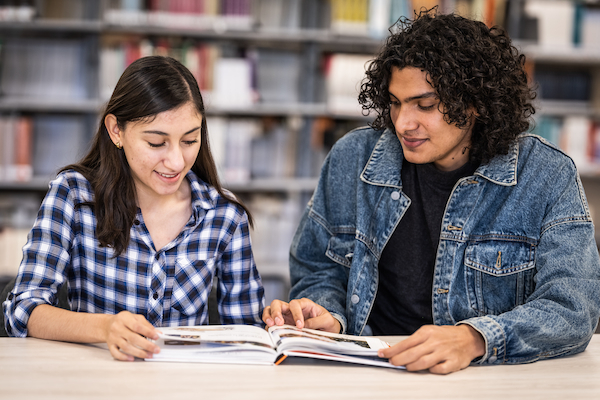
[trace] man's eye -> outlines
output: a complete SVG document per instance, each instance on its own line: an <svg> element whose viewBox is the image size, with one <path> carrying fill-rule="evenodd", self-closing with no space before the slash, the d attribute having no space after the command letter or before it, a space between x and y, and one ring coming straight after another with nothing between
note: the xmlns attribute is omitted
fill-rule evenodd
<svg viewBox="0 0 600 400"><path fill-rule="evenodd" d="M425 111L432 110L436 105L437 104L433 104L431 105L419 105L419 108Z"/></svg>

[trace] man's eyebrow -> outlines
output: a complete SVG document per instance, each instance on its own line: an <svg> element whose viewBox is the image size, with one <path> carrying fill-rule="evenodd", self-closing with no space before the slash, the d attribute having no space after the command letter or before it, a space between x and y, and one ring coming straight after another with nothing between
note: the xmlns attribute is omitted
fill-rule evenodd
<svg viewBox="0 0 600 400"><path fill-rule="evenodd" d="M161 131L153 130L146 130L142 132L148 134L154 134L162 136L169 136L169 134L165 132ZM184 133L184 135L187 135L201 129L201 127L196 127Z"/></svg>
<svg viewBox="0 0 600 400"><path fill-rule="evenodd" d="M418 95L405 98L403 102L406 103L411 102L417 100L434 98L437 99L438 97L436 93L434 92L426 92ZM389 93L390 96L395 98L395 99L399 100L395 95L390 92Z"/></svg>

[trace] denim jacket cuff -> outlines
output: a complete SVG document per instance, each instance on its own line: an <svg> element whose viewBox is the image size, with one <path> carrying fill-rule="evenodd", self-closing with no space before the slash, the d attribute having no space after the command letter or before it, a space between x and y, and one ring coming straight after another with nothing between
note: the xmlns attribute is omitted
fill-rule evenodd
<svg viewBox="0 0 600 400"><path fill-rule="evenodd" d="M345 319L342 315L335 313L331 313L332 316L340 323L341 329L340 334L344 334L346 331L346 323Z"/></svg>
<svg viewBox="0 0 600 400"><path fill-rule="evenodd" d="M472 361L472 364L482 365L489 364L501 364L504 362L506 354L506 340L504 332L501 326L494 319L487 317L478 317L465 320L458 323L455 325L466 324L470 326L481 334L484 340L486 352L483 356Z"/></svg>

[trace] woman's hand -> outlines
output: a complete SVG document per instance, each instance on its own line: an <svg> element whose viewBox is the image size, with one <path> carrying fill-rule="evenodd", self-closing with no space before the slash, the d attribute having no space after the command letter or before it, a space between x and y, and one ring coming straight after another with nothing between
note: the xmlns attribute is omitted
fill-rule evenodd
<svg viewBox="0 0 600 400"><path fill-rule="evenodd" d="M291 300L289 303L278 300L272 301L271 305L265 308L262 319L268 327L285 324L294 325L299 328L306 328L326 331L338 334L341 330L340 322L336 319L323 307L306 298Z"/></svg>
<svg viewBox="0 0 600 400"><path fill-rule="evenodd" d="M122 311L115 315L111 315L107 320L105 331L105 340L112 355L115 359L123 361L133 361L134 357L143 358L150 358L155 354L159 352L160 348L154 343L146 338L158 340L158 332L143 316L134 314L127 311Z"/></svg>

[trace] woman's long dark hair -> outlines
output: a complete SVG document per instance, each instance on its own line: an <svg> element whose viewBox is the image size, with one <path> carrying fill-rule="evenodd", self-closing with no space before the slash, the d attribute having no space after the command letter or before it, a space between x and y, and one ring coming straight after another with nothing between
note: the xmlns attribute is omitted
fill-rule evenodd
<svg viewBox="0 0 600 400"><path fill-rule="evenodd" d="M102 247L114 247L115 256L119 255L127 248L130 238L130 230L137 212L136 191L130 168L123 151L117 148L109 136L104 120L109 113L115 115L120 129L124 129L127 123L144 120L152 120L157 114L177 108L189 102L194 104L198 113L202 116L201 131L201 144L199 153L191 170L202 180L216 189L220 195L243 208L252 224L252 218L248 209L238 200L222 189L210 148L203 100L196 80L187 68L171 57L149 56L134 61L124 72L120 78L102 116L90 150L86 156L77 163L64 167L61 171L72 169L81 173L90 183L94 192L93 204L97 221L96 236Z"/></svg>

